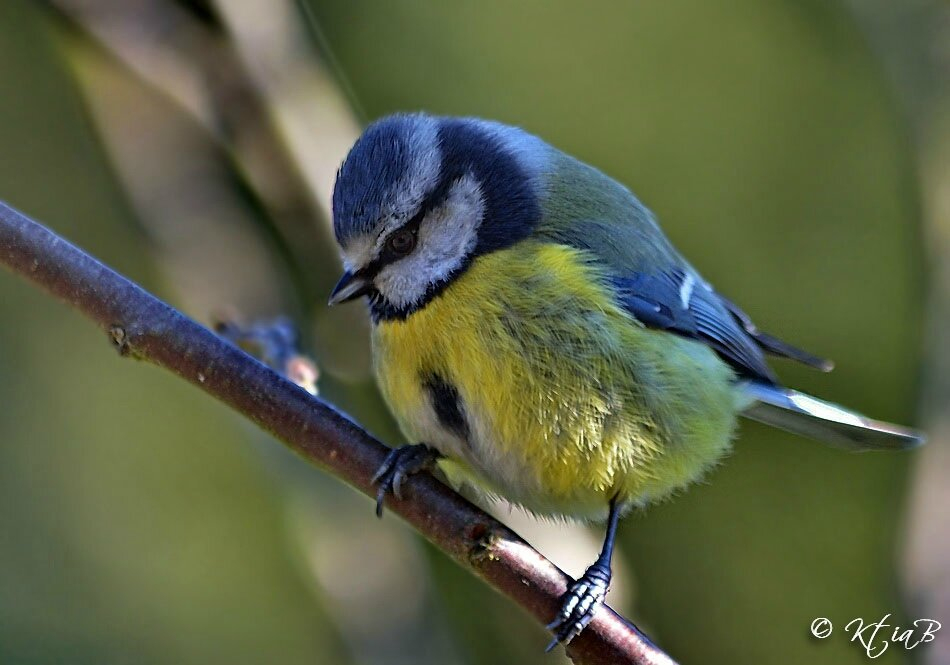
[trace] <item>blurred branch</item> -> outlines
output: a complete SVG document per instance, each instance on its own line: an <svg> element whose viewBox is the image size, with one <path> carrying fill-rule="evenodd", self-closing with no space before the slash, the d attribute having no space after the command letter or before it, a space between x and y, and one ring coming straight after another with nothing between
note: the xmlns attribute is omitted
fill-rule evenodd
<svg viewBox="0 0 950 665"><path fill-rule="evenodd" d="M296 385L302 388L314 396L318 395L317 382L319 378L319 371L313 360L299 351L297 331L290 320L284 316L271 321L258 321L248 325L242 325L230 317L226 318L222 317L213 324L215 332Z"/></svg>
<svg viewBox="0 0 950 665"><path fill-rule="evenodd" d="M917 151L917 169L923 208L923 243L927 269L925 350L921 367L924 377L920 402L930 444L916 457L909 492L906 538L902 542L904 597L912 615L937 619L946 625L950 616L950 522L945 518L950 503L950 409L950 347L946 344L950 333L950 168L950 16L950 5L942 0L919 0L907 3L893 3L886 0L849 0L848 4L867 32L871 44L878 52L910 126ZM950 641L938 640L916 660L923 665L944 665L950 662Z"/></svg>
<svg viewBox="0 0 950 665"><path fill-rule="evenodd" d="M321 57L307 44L291 14L290 1L219 2L211 19L187 5L160 0L46 0L52 14L62 20L67 56L103 141L141 223L161 247L163 259L184 300L203 312L230 303L255 318L289 311L318 330L346 328L354 333L346 337L305 334L303 344L321 358L327 376L362 381L369 395L369 367L364 355L351 352L368 344L368 319L360 309L325 310L325 295L339 275L330 222L330 190L336 170L360 129ZM209 273L261 255L265 247L280 264L229 272L235 277L224 281L206 278ZM277 276L287 278L292 287L261 298ZM241 241L256 231L257 247ZM240 245L239 251L219 247L223 244Z"/></svg>
<svg viewBox="0 0 950 665"><path fill-rule="evenodd" d="M269 71L285 69L292 72L269 76L250 68L255 62L243 58L237 43L222 32L222 27L203 22L178 5L162 0L124 0L116 3L93 0L48 0L48 4L140 79L175 102L229 155L240 175L264 205L291 253L294 269L317 261L334 264L337 257L329 250L330 224L328 183L332 183L335 169L360 130L329 80L321 80L314 54L271 58ZM253 42L256 50L268 55L285 29L270 31ZM306 302L325 289L306 283L303 295ZM298 119L302 114L296 109L307 100L310 123ZM302 100L294 105L282 100L291 97Z"/></svg>
<svg viewBox="0 0 950 665"><path fill-rule="evenodd" d="M251 357L14 209L0 203L0 262L84 313L107 331L120 354L151 362L180 376L245 415L304 457L372 497L376 493L370 481L389 449L328 404L318 400ZM422 474L410 481L411 494L403 500L391 498L388 506L447 554L523 607L542 624L554 617L570 579L516 534L430 476ZM605 606L586 630L568 646L568 655L579 664L623 664L672 663L671 659L649 642L634 626Z"/></svg>
<svg viewBox="0 0 950 665"><path fill-rule="evenodd" d="M318 57L301 26L302 20L295 3L289 0L215 0L214 5L231 38L232 48L247 77L248 85L253 87L269 114L270 119L285 148L325 212L328 221L336 170L361 131L350 105L325 63Z"/></svg>

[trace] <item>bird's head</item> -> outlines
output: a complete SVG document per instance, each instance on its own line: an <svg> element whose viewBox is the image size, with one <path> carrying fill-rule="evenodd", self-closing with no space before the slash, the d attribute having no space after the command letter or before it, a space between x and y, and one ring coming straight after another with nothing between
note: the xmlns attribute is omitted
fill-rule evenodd
<svg viewBox="0 0 950 665"><path fill-rule="evenodd" d="M368 295L374 319L402 318L425 306L482 254L513 245L530 235L541 214L537 183L546 144L519 129L475 119L443 118L420 114L384 117L369 126L353 146L338 173L333 195L333 229L341 250L345 271L330 297L331 305Z"/></svg>

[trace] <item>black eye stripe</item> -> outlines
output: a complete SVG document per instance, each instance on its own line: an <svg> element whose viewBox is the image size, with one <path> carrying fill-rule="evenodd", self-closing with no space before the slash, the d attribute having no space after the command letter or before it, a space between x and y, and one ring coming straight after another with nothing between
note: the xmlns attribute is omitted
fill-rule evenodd
<svg viewBox="0 0 950 665"><path fill-rule="evenodd" d="M370 280L374 279L383 268L388 265L408 256L408 254L399 254L391 251L388 246L390 238L406 230L411 230L414 236L418 236L418 231L422 221L429 210L424 204L417 214L413 216L410 220L387 235L382 252L372 261L363 268L357 272L357 275L365 279Z"/></svg>
<svg viewBox="0 0 950 665"><path fill-rule="evenodd" d="M386 243L386 250L402 256L410 254L414 250L417 239L418 229L410 227L405 227L397 230L388 236Z"/></svg>
<svg viewBox="0 0 950 665"><path fill-rule="evenodd" d="M387 247L389 239L394 235L410 228L416 236L422 222L428 214L445 203L449 196L452 187L460 178L459 174L445 173L435 189L424 199L415 215L402 225L398 227L388 234L383 245L383 251L372 261L356 273L361 277L367 280L373 280L384 267L408 256L391 252Z"/></svg>
<svg viewBox="0 0 950 665"><path fill-rule="evenodd" d="M386 238L386 243L395 236L406 231L410 231L413 235L417 235L421 223L425 216L426 210L427 209L423 208L407 222L401 226L393 230Z"/></svg>

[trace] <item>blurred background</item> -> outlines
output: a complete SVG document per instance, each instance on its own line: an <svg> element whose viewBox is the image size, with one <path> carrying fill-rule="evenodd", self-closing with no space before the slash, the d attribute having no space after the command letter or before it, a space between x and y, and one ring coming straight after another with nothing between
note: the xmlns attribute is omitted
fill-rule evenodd
<svg viewBox="0 0 950 665"><path fill-rule="evenodd" d="M623 523L613 603L682 663L863 663L868 657L842 630L855 617L905 626L920 617L945 623L934 642L909 652L894 644L878 662L950 663L950 409L950 5L940 0L763 0L624 3L311 0L7 0L0 5L0 196L203 322L225 315L245 320L291 315L321 370L320 391L389 443L401 440L371 384L365 314L360 306L323 307L339 269L326 210L335 171L363 123L397 109L479 115L522 126L625 182L658 214L669 236L705 275L768 330L838 362L830 376L781 364L785 382L883 418L925 427L930 446L908 454L850 455L747 423L733 455L702 484ZM543 629L391 517L377 523L369 500L312 468L226 408L166 373L119 358L95 327L17 278L0 275L0 663L213 663L559 663L563 652L545 656ZM502 505L493 509L565 570L577 576L598 550L600 528L536 522ZM822 642L808 634L815 617L829 617L836 631Z"/></svg>

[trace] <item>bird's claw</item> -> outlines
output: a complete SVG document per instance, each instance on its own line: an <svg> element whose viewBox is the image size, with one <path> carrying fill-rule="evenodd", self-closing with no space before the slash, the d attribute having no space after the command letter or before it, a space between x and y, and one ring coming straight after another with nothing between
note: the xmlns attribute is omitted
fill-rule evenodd
<svg viewBox="0 0 950 665"><path fill-rule="evenodd" d="M563 598L561 608L554 621L547 625L548 630L554 632L554 638L546 648L546 652L550 651L559 643L567 644L583 630L591 621L597 608L604 602L610 584L611 572L608 567L594 563L579 580L572 584Z"/></svg>
<svg viewBox="0 0 950 665"><path fill-rule="evenodd" d="M410 476L421 471L431 468L441 456L437 451L424 444L402 445L390 451L383 463L372 478L371 483L378 486L376 497L376 516L382 518L385 498L389 494L393 494L397 499L402 500L402 490L405 480Z"/></svg>

